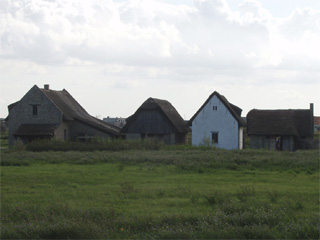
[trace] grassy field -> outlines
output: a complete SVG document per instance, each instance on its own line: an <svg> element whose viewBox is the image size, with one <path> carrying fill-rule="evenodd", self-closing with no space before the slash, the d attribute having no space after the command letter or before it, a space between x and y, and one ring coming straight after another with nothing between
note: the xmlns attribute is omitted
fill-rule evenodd
<svg viewBox="0 0 320 240"><path fill-rule="evenodd" d="M319 151L309 151L285 152L244 150L240 151L227 151L180 146L153 151L132 150L124 151L97 151L87 152L67 151L63 152L57 151L38 152L7 150L1 151L1 239L19 238L46 239L104 239L108 238L187 239L201 238L208 239L235 238L319 239L320 222L319 215Z"/></svg>
<svg viewBox="0 0 320 240"><path fill-rule="evenodd" d="M8 147L8 133L7 131L3 132L1 130L0 135L0 147Z"/></svg>

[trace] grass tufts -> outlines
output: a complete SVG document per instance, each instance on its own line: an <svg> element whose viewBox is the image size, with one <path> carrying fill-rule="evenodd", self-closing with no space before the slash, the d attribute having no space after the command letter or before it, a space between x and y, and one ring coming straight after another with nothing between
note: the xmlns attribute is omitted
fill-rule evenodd
<svg viewBox="0 0 320 240"><path fill-rule="evenodd" d="M249 198L254 196L255 194L255 190L254 186L241 186L239 190L238 188L236 195L238 199L242 202L246 202Z"/></svg>

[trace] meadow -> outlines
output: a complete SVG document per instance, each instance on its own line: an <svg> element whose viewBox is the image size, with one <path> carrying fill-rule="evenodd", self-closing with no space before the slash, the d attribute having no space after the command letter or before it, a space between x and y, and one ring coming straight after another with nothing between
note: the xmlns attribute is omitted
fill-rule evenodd
<svg viewBox="0 0 320 240"><path fill-rule="evenodd" d="M1 150L1 239L127 239L247 239L319 239L320 222L319 215L319 150L284 152L257 150L225 151L216 149L183 146L169 147L153 145L152 149L131 149L115 151L29 151L18 149Z"/></svg>

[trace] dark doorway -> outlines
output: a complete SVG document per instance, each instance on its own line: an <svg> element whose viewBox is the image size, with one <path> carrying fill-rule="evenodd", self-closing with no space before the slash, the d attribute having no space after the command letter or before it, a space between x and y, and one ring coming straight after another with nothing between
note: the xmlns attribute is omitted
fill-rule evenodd
<svg viewBox="0 0 320 240"><path fill-rule="evenodd" d="M276 138L276 150L281 151L282 151L282 138L283 137L279 136L277 137Z"/></svg>

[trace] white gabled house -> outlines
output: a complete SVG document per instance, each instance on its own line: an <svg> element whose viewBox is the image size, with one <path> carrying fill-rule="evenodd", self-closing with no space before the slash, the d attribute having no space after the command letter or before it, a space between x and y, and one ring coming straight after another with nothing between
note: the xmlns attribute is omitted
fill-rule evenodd
<svg viewBox="0 0 320 240"><path fill-rule="evenodd" d="M209 97L205 102L189 121L189 124L192 128L192 145L213 145L219 148L230 150L235 149L243 149L244 142L243 129L246 123L241 117L242 109L228 102L226 98L215 91Z"/></svg>

